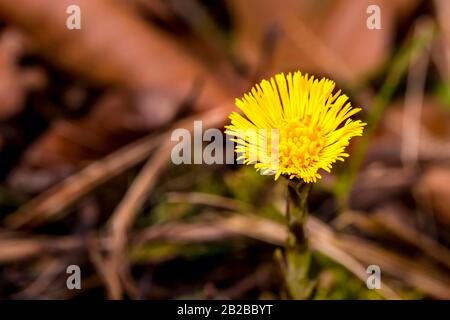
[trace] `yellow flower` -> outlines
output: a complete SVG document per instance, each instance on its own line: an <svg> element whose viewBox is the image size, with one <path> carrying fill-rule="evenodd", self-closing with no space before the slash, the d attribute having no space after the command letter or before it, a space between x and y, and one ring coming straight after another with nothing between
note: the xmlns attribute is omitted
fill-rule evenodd
<svg viewBox="0 0 450 320"><path fill-rule="evenodd" d="M353 136L361 136L365 124L359 120L353 120L349 118L360 111L360 108L352 108L347 97L339 91L333 94L335 86L334 81L324 78L320 80L303 75L298 71L293 74L278 74L269 81L264 80L241 99L236 99L236 105L244 112L245 117L235 112L230 115L231 125L226 126L226 133L234 137L232 140L237 143L235 150L239 155L238 160L242 160L246 164L255 164L255 168L265 174L275 174L275 181L281 174L291 178L301 178L306 182L315 182L322 177L318 172L321 168L329 173L333 163L349 156L344 150Z"/></svg>

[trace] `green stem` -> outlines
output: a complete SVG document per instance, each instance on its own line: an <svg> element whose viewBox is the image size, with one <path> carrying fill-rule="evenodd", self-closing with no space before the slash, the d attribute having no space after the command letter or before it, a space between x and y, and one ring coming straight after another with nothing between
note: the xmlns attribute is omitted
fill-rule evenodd
<svg viewBox="0 0 450 320"><path fill-rule="evenodd" d="M297 299L301 300L310 298L315 285L315 283L309 279L309 272L311 261L311 254L305 233L305 225L308 217L307 200L312 187L312 184L291 180L288 182L287 191L286 216L288 233L284 255L281 255L281 252L277 252L277 257L280 263L283 274L288 295L290 299Z"/></svg>
<svg viewBox="0 0 450 320"><path fill-rule="evenodd" d="M305 226L308 216L307 199L312 188L312 184L290 180L288 183L287 188L286 217L288 225L288 232L287 247L298 248L303 247L307 250L307 240L305 234Z"/></svg>

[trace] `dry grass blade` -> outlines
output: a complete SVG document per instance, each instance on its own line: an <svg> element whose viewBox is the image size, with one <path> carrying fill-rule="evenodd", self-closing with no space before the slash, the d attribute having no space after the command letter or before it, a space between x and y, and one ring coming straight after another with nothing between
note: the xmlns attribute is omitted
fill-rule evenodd
<svg viewBox="0 0 450 320"><path fill-rule="evenodd" d="M140 245L149 242L156 241L179 242L183 243L187 242L191 243L196 242L217 241L226 239L237 235L236 234L228 231L219 223L215 221L210 222L186 223L170 223L162 225L154 226L142 230L132 237L131 242L135 245Z"/></svg>
<svg viewBox="0 0 450 320"><path fill-rule="evenodd" d="M435 268L423 268L420 264L413 262L395 253L381 248L361 238L337 234L330 228L314 217L310 217L307 224L307 229L312 248L331 258L345 267L363 281L367 280L367 275L363 265L375 264L380 265L382 271L387 274L403 280L412 287L418 288L429 295L439 299L448 299L450 295L450 284L443 273ZM239 215L235 215L224 221L225 229L253 238L267 242L281 245L284 241L285 231L284 227L272 221L259 218L250 218ZM399 295L384 282L380 293L387 298L398 299Z"/></svg>
<svg viewBox="0 0 450 320"><path fill-rule="evenodd" d="M3 237L0 237L0 265L19 261L35 257L45 253L62 251L73 250L81 247L82 243L79 239L71 237L57 237L53 238L49 237L32 237L7 236Z"/></svg>
<svg viewBox="0 0 450 320"><path fill-rule="evenodd" d="M287 235L285 226L265 218L260 218L253 215L247 216L232 213L227 217L216 222L220 225L220 231L224 230L276 245L283 245ZM356 276L364 282L367 278L367 274L364 266L349 254L343 250L334 245L334 240L336 236L334 231L314 217L310 217L307 224L307 229L310 241L313 248L341 264ZM201 203L205 205L210 205L211 201L201 201L204 200L210 200L210 195L195 193L195 197L192 197L192 193L188 193L183 196L179 193L178 200L184 199L187 203ZM392 289L384 283L381 292L383 296L389 299L400 299L400 296ZM218 197L214 205L226 203L226 197Z"/></svg>
<svg viewBox="0 0 450 320"><path fill-rule="evenodd" d="M193 204L201 204L234 211L245 212L249 212L249 206L244 203L240 201L217 195L209 194L198 192L181 193L175 192L170 192L166 194L167 198L167 202L171 203L186 202Z"/></svg>
<svg viewBox="0 0 450 320"><path fill-rule="evenodd" d="M335 245L335 239L337 236L335 232L325 224L311 216L307 224L307 229L310 234L310 239L312 247L340 264L346 268L362 281L365 282L367 278L366 268L349 253ZM393 299L397 300L402 298L389 286L384 281L380 290L382 296L388 299Z"/></svg>
<svg viewBox="0 0 450 320"><path fill-rule="evenodd" d="M438 299L450 299L450 284L447 275L429 265L425 268L423 263L419 263L413 260L403 257L360 238L351 236L343 236L335 239L336 245L346 251L351 253L355 258L367 265L375 264L380 266L382 272L403 280L403 281L411 286L419 289L431 296Z"/></svg>
<svg viewBox="0 0 450 320"><path fill-rule="evenodd" d="M393 252L381 248L361 238L338 234L329 227L316 218L310 217L306 226L311 245L315 249L341 264L363 281L367 278L366 270L363 265L378 264L386 274L396 277L432 296L438 298L448 298L450 294L450 284L445 280L445 276L440 270L431 267L427 269L414 262L410 262L405 258ZM223 219L220 223L225 230L277 245L283 245L286 234L284 226L270 220L253 216L245 216L241 214L232 214L228 217ZM398 299L399 295L383 282L383 289L381 293L387 298Z"/></svg>
<svg viewBox="0 0 450 320"><path fill-rule="evenodd" d="M333 260L339 263L362 280L366 282L367 276L366 271L363 265L352 257L349 253L335 245L335 242L337 237L333 230L314 217L310 217L307 224L307 230L309 234L309 240L313 249L324 254ZM221 223L226 230L259 240L278 245L283 245L287 236L286 229L283 225L270 220L252 216L248 217L238 214L234 214L229 217L224 219ZM399 295L385 283L383 283L381 293L385 297L389 299L400 299Z"/></svg>
<svg viewBox="0 0 450 320"><path fill-rule="evenodd" d="M348 211L343 215L339 217L339 222L346 224L353 224L365 231L375 235L385 234L387 233L391 234L405 242L418 248L425 254L446 266L450 269L450 251L439 243L428 236L419 232L403 221L395 217L393 212L389 211L389 207L384 210L377 211L374 215L369 217L365 214Z"/></svg>
<svg viewBox="0 0 450 320"><path fill-rule="evenodd" d="M25 225L31 225L35 226L41 224L47 220L56 216L75 202L101 184L126 170L144 160L160 141L160 137L151 135L116 151L103 159L94 162L75 174L36 197L21 207L15 212L6 217L5 224L11 228L19 228Z"/></svg>
<svg viewBox="0 0 450 320"><path fill-rule="evenodd" d="M236 299L242 296L245 292L249 291L260 284L269 282L269 279L274 271L272 265L268 264L264 264L258 268L255 273L251 274L240 281L231 287L218 293L216 296L220 298L224 297L228 299Z"/></svg>
<svg viewBox="0 0 450 320"><path fill-rule="evenodd" d="M88 250L89 258L92 263L95 267L96 270L102 281L105 285L107 292L109 298L114 298L120 290L120 283L118 279L114 273L108 268L106 263L100 252L101 248L99 246L98 239L91 238L88 243Z"/></svg>
<svg viewBox="0 0 450 320"><path fill-rule="evenodd" d="M3 264L32 257L44 252L45 248L45 242L41 241L37 241L34 239L0 239L0 264Z"/></svg>
<svg viewBox="0 0 450 320"><path fill-rule="evenodd" d="M148 194L156 183L157 177L169 162L170 155L171 143L167 143L158 149L155 155L149 160L131 186L108 222L108 230L111 238L110 255L108 259L108 266L106 267L109 271L110 276L114 279L107 284L114 284L114 287L109 287L110 299L118 299L122 298L122 290L119 278L125 274L124 266L126 259L125 251L127 243L127 234L133 222Z"/></svg>
<svg viewBox="0 0 450 320"><path fill-rule="evenodd" d="M226 230L226 231L242 235L262 241L277 245L282 245L286 237L286 230L284 226L270 220L253 216L244 216L241 214L232 214L228 217L224 218L217 222L220 226L220 231ZM310 240L313 248L341 264L363 281L365 281L367 277L365 269L360 263L347 253L333 244L336 236L333 230L313 217L308 220L307 229L310 234ZM383 283L382 295L390 299L400 299L399 295L387 285ZM185 197L179 197L179 199L191 200L197 200L193 203L200 203L199 199L208 199L207 195L200 197L190 197L188 193ZM202 203L208 205L211 201L207 201ZM221 196L220 203L224 202Z"/></svg>
<svg viewBox="0 0 450 320"><path fill-rule="evenodd" d="M65 259L52 258L48 261L44 261L45 267L42 268L43 272L37 275L36 279L28 286L21 291L16 293L13 298L20 299L26 299L33 298L45 295L45 292L57 278L65 269L67 265Z"/></svg>
<svg viewBox="0 0 450 320"><path fill-rule="evenodd" d="M174 144L170 137L170 133L167 133L162 140L166 142L157 150L155 155L150 159L139 174L111 217L108 222L108 229L112 242L109 260L110 267L118 278L122 275L122 282L124 276L128 274L126 259L125 251L127 242L127 233L147 196L155 185L157 177L170 162L170 158L171 150ZM230 106L226 104L203 113L201 117L204 126L208 127L221 124L230 110ZM193 131L193 122L197 117L185 119L180 126ZM122 298L122 290L118 289L112 296L113 300Z"/></svg>
<svg viewBox="0 0 450 320"><path fill-rule="evenodd" d="M94 162L75 174L36 197L5 218L5 224L11 228L18 228L28 225L37 226L56 216L101 184L118 175L137 164L145 160L161 141L170 141L170 137L169 133L173 130L169 130L159 136L151 135L124 147L116 151L103 159ZM205 127L221 124L227 117L231 109L231 104L225 104L220 106L175 123L172 128L191 128L194 120L202 120ZM168 154L171 150L167 150Z"/></svg>
<svg viewBox="0 0 450 320"><path fill-rule="evenodd" d="M424 268L419 263L411 261L393 252L381 248L361 238L336 234L333 230L317 219L310 217L307 224L307 228L311 245L314 249L328 256L345 267L359 278L364 281L368 278L365 269L361 263L365 265L376 264L380 266L382 271L387 274L403 280L412 287L415 287L432 296L439 299L449 299L450 295L450 284L447 279L445 274L435 268ZM267 225L268 221L265 228L258 228L253 232L255 221L248 221L240 220L242 217L232 219L240 219L239 223L235 221L229 225L233 227L233 230L254 238L272 243L279 241L285 231L280 229L282 226L270 228ZM388 298L398 299L400 297L385 282L382 285L383 290L382 294Z"/></svg>

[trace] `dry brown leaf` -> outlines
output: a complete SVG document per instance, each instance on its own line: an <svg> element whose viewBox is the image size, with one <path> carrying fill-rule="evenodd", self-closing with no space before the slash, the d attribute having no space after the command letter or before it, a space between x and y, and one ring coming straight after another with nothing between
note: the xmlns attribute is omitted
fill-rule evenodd
<svg viewBox="0 0 450 320"><path fill-rule="evenodd" d="M226 92L200 62L189 54L185 48L181 47L156 27L145 23L124 6L115 1L97 0L63 0L59 1L45 0L37 2L32 0L20 0L14 1L0 0L0 16L14 23L29 34L43 54L55 64L95 82L116 85L134 90L145 92L155 90L171 99L173 109L191 93L196 81L202 81L203 88L196 104L202 109L221 103L227 96ZM77 5L81 8L82 21L81 30L70 30L66 28L66 10L69 5ZM160 110L154 109L155 114Z"/></svg>
<svg viewBox="0 0 450 320"><path fill-rule="evenodd" d="M390 51L392 43L392 34L396 15L408 8L414 7L418 1L411 1L407 3L400 1L369 0L361 1L341 0L337 1L291 0L281 2L273 0L250 1L228 0L237 27L236 42L237 55L241 56L253 69L260 68L269 73L285 70L301 69L306 71L331 75L337 79L345 81L353 81L373 71L383 63ZM368 5L380 5L382 29L378 30L369 30L366 25L366 21L369 16L366 12ZM275 39L273 61L261 61L265 56L263 44L271 33Z"/></svg>
<svg viewBox="0 0 450 320"><path fill-rule="evenodd" d="M36 192L44 189L84 162L101 156L129 141L130 135L140 130L153 130L172 121L183 102L194 97L193 106L198 110L216 107L230 99L229 86L218 81L215 74L207 69L201 60L195 57L184 47L154 26L147 24L120 2L100 0L54 1L48 0L38 3L32 0L6 1L0 0L0 14L28 33L41 53L53 63L92 82L119 87L124 94L112 99L109 94L91 107L93 111L82 120L58 122L30 147L10 179L12 185L26 192ZM66 8L73 4L80 5L82 18L81 30L67 30L66 25ZM38 176L36 183L27 183L32 175Z"/></svg>
<svg viewBox="0 0 450 320"><path fill-rule="evenodd" d="M24 106L26 95L29 90L39 89L44 87L46 83L46 75L42 70L34 68L22 68L19 64L19 60L24 53L27 47L26 40L22 34L16 30L12 29L7 29L0 34L0 120L4 120L9 118L21 111Z"/></svg>

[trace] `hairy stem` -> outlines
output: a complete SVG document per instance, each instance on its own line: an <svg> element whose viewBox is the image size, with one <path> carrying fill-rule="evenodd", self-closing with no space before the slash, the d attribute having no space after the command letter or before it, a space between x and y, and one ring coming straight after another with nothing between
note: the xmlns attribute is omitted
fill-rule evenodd
<svg viewBox="0 0 450 320"><path fill-rule="evenodd" d="M307 239L305 233L305 225L308 215L307 202L308 196L313 185L294 180L289 180L287 188L286 219L287 221L288 234L284 254L282 257L281 252L277 252L277 257L280 263L285 281L288 297L292 299L307 299L311 296L315 283L308 278L311 260L311 253L309 249Z"/></svg>

